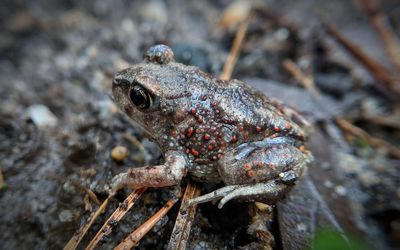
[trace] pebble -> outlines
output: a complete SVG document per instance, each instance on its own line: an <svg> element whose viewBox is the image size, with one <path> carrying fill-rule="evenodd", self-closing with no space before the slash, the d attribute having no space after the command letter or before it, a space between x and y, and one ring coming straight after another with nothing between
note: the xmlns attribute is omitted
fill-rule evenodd
<svg viewBox="0 0 400 250"><path fill-rule="evenodd" d="M338 195L343 196L344 196L348 193L347 192L346 188L340 185L335 187L335 191Z"/></svg>
<svg viewBox="0 0 400 250"><path fill-rule="evenodd" d="M111 154L112 158L116 161L122 161L128 157L129 153L128 149L126 147L118 145L112 149Z"/></svg>
<svg viewBox="0 0 400 250"><path fill-rule="evenodd" d="M148 1L141 5L141 9L140 13L143 18L148 21L154 21L160 23L165 23L169 20L168 19L167 7L163 1L155 0L151 0L153 1Z"/></svg>
<svg viewBox="0 0 400 250"><path fill-rule="evenodd" d="M211 67L211 63L208 55L206 51L199 47L195 45L188 43L177 43L171 47L174 53L175 59L178 62L188 65L193 65L198 67L203 70L208 71L210 71Z"/></svg>
<svg viewBox="0 0 400 250"><path fill-rule="evenodd" d="M303 223L301 223L297 224L297 227L296 227L299 232L306 232L307 228L307 225Z"/></svg>
<svg viewBox="0 0 400 250"><path fill-rule="evenodd" d="M39 104L36 104L29 107L28 106L27 113L28 115L32 120L38 127L53 127L57 125L58 121L57 117L49 110L49 108L43 105Z"/></svg>
<svg viewBox="0 0 400 250"><path fill-rule="evenodd" d="M73 217L73 215L71 211L69 210L62 210L58 215L59 221L65 223L63 222L67 222L72 221Z"/></svg>
<svg viewBox="0 0 400 250"><path fill-rule="evenodd" d="M109 99L105 99L97 102L95 104L97 107L99 111L99 117L102 119L107 119L112 118L113 115L118 112L118 109L116 105Z"/></svg>
<svg viewBox="0 0 400 250"><path fill-rule="evenodd" d="M243 0L236 0L229 4L222 14L222 19L221 17L220 25L224 28L229 28L233 27L237 25L246 19L249 14L251 7L251 1Z"/></svg>

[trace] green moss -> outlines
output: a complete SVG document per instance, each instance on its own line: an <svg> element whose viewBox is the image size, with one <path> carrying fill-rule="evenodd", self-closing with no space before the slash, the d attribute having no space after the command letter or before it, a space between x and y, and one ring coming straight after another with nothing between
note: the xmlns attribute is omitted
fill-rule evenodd
<svg viewBox="0 0 400 250"><path fill-rule="evenodd" d="M317 232L315 237L313 241L313 250L371 250L374 248L368 245L357 238L352 236L348 234L344 234L335 230L331 229L321 229L317 231Z"/></svg>

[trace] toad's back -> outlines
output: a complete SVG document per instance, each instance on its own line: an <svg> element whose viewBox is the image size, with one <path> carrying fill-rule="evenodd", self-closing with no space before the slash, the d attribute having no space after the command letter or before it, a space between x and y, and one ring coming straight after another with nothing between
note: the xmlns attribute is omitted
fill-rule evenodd
<svg viewBox="0 0 400 250"><path fill-rule="evenodd" d="M185 152L194 164L189 168L189 172L198 179L205 181L214 181L220 179L217 170L218 161L229 151L249 142L261 141L267 138L274 138L279 137L292 139L294 145L298 147L303 144L305 135L302 128L302 118L292 109L268 98L264 95L243 82L236 80L225 82L210 78L203 79L195 74L191 74L202 81L197 81L196 88L190 90L191 95L187 112L194 118L187 123L183 123L181 127L180 144L185 147Z"/></svg>

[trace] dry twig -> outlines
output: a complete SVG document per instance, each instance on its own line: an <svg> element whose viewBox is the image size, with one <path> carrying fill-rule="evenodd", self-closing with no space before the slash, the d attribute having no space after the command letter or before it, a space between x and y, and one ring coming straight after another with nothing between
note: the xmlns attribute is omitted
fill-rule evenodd
<svg viewBox="0 0 400 250"><path fill-rule="evenodd" d="M0 190L5 187L4 179L3 174L0 168Z"/></svg>
<svg viewBox="0 0 400 250"><path fill-rule="evenodd" d="M396 129L400 129L400 114L396 114L395 112L395 114L385 115L364 115L360 118L363 119L365 121L382 126L390 127Z"/></svg>
<svg viewBox="0 0 400 250"><path fill-rule="evenodd" d="M196 197L200 194L200 190L199 186L192 182L189 182L186 188L179 211L179 213L175 222L175 225L173 230L171 236L167 249L186 249L186 245L190 234L192 223L194 219L196 213L196 209L197 205L191 206L188 205L188 201Z"/></svg>
<svg viewBox="0 0 400 250"><path fill-rule="evenodd" d="M129 210L139 198L141 195L146 189L147 188L142 188L134 191L125 199L108 219L94 237L86 248L86 250L93 249L98 243L102 238L108 235L112 232L112 227L116 225Z"/></svg>
<svg viewBox="0 0 400 250"><path fill-rule="evenodd" d="M400 159L400 149L382 139L378 138L372 136L362 129L352 124L346 120L342 118L336 118L336 122L339 126L340 127L347 132L357 137L364 139L371 145L377 147L383 147L387 149L390 154L399 159Z"/></svg>
<svg viewBox="0 0 400 250"><path fill-rule="evenodd" d="M398 79L393 79L389 71L374 60L370 57L362 50L357 46L352 43L335 28L332 23L325 19L324 18L322 22L327 32L341 45L356 59L367 69L371 72L372 76L376 79L376 83L380 84L376 86L383 91L386 95L395 99L400 96L400 85Z"/></svg>
<svg viewBox="0 0 400 250"><path fill-rule="evenodd" d="M162 208L138 228L127 237L118 245L113 249L116 250L124 250L133 248L142 238L144 236L151 230L158 221L160 221L173 206L176 203L177 199L171 199L167 201L167 202Z"/></svg>
<svg viewBox="0 0 400 250"><path fill-rule="evenodd" d="M236 34L230 53L224 65L223 70L220 76L221 81L222 80L230 80L235 65L239 56L239 53L242 46L247 29L248 25L248 21L247 20L243 22L242 22Z"/></svg>
<svg viewBox="0 0 400 250"><path fill-rule="evenodd" d="M76 249L82 239L95 220L99 215L103 213L109 202L110 197L108 197L101 205L96 212L91 214L88 219L86 223L79 229L75 232L73 236L66 245L65 244L64 250L71 250Z"/></svg>
<svg viewBox="0 0 400 250"><path fill-rule="evenodd" d="M395 34L393 30L390 26L386 15L378 9L378 5L377 1L371 0L362 0L361 2L374 28L385 46L386 51L390 59L395 67L400 71L400 43Z"/></svg>
<svg viewBox="0 0 400 250"><path fill-rule="evenodd" d="M285 59L283 63L283 67L291 74L292 74L299 83L306 89L313 94L317 96L319 95L319 91L317 89L314 83L314 79L313 79L312 75L306 75L293 61L289 59Z"/></svg>

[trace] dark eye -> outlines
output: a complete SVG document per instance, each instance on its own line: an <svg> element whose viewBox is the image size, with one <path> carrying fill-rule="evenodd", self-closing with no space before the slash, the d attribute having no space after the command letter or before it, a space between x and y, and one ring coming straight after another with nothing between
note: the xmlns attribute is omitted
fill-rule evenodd
<svg viewBox="0 0 400 250"><path fill-rule="evenodd" d="M148 91L141 86L140 85L136 85L131 89L130 94L130 98L134 105L135 105L140 109L148 109L150 106L151 108L152 102L153 102L152 97Z"/></svg>

